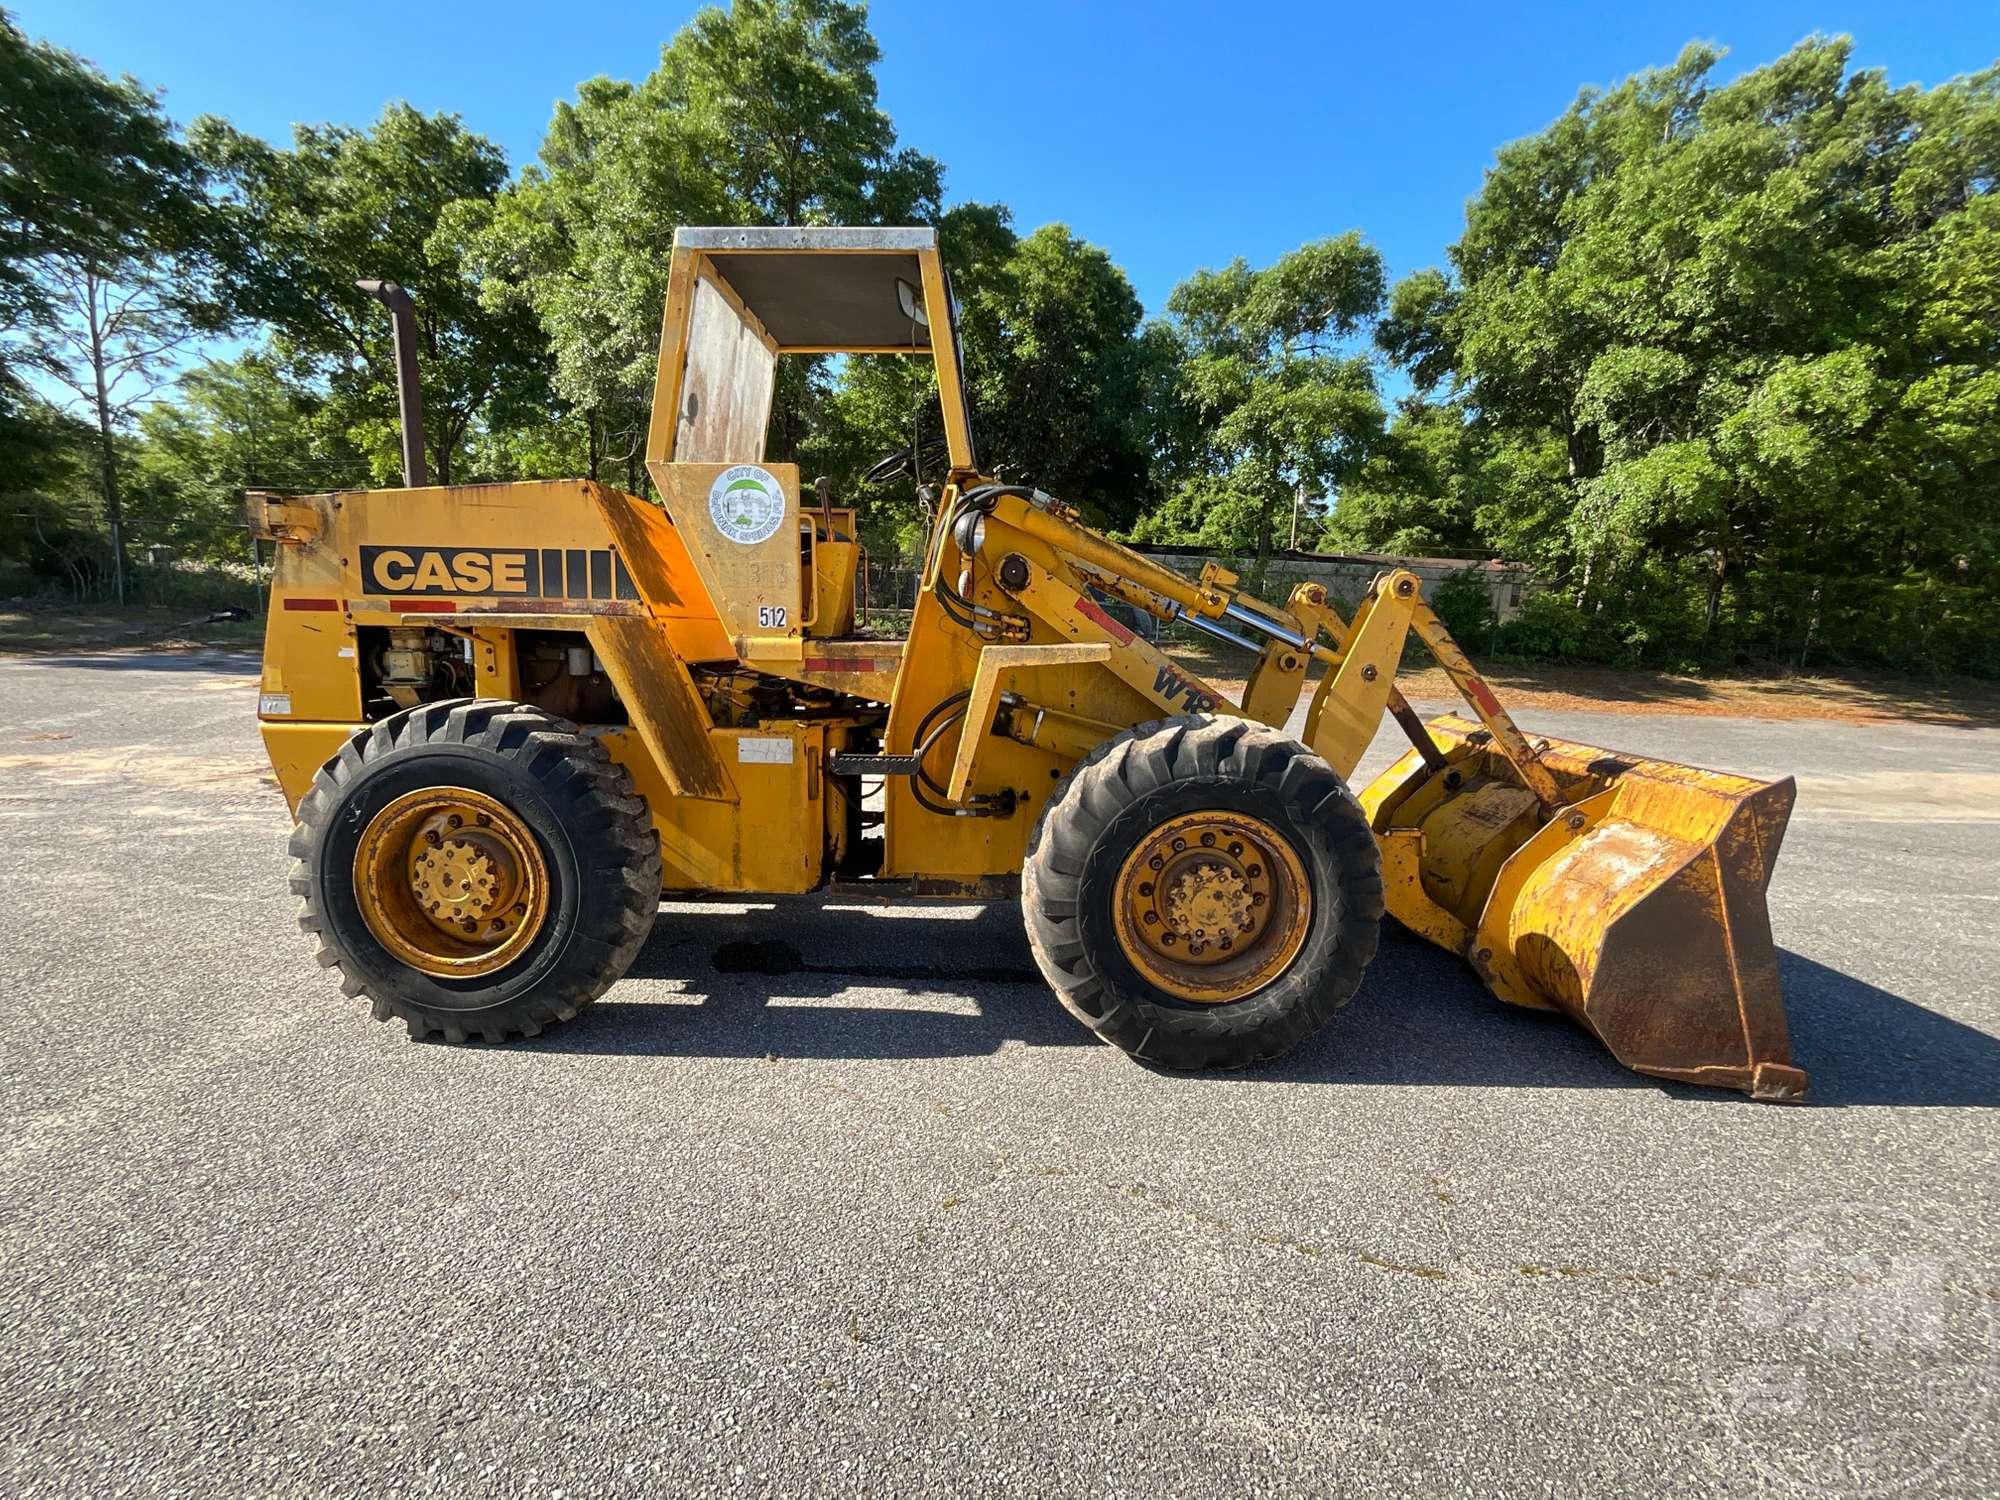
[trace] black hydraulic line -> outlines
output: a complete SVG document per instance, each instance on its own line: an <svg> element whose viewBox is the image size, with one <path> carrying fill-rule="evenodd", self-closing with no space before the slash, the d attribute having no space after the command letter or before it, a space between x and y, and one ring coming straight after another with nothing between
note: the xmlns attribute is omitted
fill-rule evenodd
<svg viewBox="0 0 2000 1500"><path fill-rule="evenodd" d="M936 794L941 797L949 797L949 789L931 776L924 764L924 759L953 725L964 722L965 715L962 710L941 720L915 749L917 760L917 777Z"/></svg>
<svg viewBox="0 0 2000 1500"><path fill-rule="evenodd" d="M1400 692L1392 688L1387 706L1390 713L1425 763L1429 771L1438 772L1447 769L1449 762L1428 731L1428 727Z"/></svg>
<svg viewBox="0 0 2000 1500"><path fill-rule="evenodd" d="M974 806L956 806L947 802L933 801L926 788L940 798L949 797L948 788L938 783L924 765L924 761L953 725L962 721L971 696L970 690L963 690L935 703L921 719L913 736L913 752L917 758L917 771L910 784L911 794L920 806L937 815L956 817L991 816L986 809Z"/></svg>
<svg viewBox="0 0 2000 1500"><path fill-rule="evenodd" d="M966 688L937 701L920 719L917 727L912 736L913 744L920 740L928 731L937 716L958 705L970 701L970 690Z"/></svg>

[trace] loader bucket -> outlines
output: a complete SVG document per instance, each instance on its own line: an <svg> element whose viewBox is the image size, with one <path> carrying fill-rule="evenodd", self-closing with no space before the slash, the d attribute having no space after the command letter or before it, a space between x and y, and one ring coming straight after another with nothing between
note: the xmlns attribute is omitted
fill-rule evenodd
<svg viewBox="0 0 2000 1500"><path fill-rule="evenodd" d="M1644 1074L1740 1090L1761 1099L1794 1099L1805 1091L1805 1074L1790 1064L1786 1018L1764 894L1796 793L1792 779L1767 782L1555 740L1532 742L1561 791L1561 805L1549 809L1524 787L1478 723L1448 715L1428 725L1446 764L1435 770L1413 750L1375 780L1361 797L1381 847L1389 913L1418 934L1466 956L1497 997L1511 1004L1563 1011L1600 1039L1621 1063Z"/></svg>

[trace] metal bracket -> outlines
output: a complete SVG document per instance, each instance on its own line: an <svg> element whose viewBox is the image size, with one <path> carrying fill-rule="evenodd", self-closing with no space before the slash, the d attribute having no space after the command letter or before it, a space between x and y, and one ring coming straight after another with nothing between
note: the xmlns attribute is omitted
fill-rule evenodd
<svg viewBox="0 0 2000 1500"><path fill-rule="evenodd" d="M827 763L829 774L838 775L910 776L917 773L922 758L914 754L869 754L840 752L830 756Z"/></svg>
<svg viewBox="0 0 2000 1500"><path fill-rule="evenodd" d="M956 804L966 799L976 767L978 754L994 721L997 697L1003 677L1024 668L1108 661L1111 656L1110 644L1098 642L988 646L982 649L977 663L948 786L948 800Z"/></svg>

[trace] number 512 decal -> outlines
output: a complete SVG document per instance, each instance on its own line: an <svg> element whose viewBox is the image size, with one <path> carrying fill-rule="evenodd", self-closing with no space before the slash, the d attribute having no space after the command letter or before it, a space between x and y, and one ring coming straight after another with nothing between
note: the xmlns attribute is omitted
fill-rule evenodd
<svg viewBox="0 0 2000 1500"><path fill-rule="evenodd" d="M788 622L788 612L785 606L764 605L758 607L757 623L760 628L769 629L781 629L786 627Z"/></svg>

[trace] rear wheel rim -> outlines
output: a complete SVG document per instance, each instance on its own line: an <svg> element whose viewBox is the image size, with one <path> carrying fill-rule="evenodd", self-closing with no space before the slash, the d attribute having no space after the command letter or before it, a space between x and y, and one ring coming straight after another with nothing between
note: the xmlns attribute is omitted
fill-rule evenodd
<svg viewBox="0 0 2000 1500"><path fill-rule="evenodd" d="M1113 892L1116 937L1127 959L1146 981L1174 999L1203 1004L1227 1004L1249 997L1282 975L1301 951L1312 920L1312 892L1304 866L1289 840L1267 822L1248 814L1218 809L1184 814L1157 825L1140 840L1121 866Z"/></svg>
<svg viewBox="0 0 2000 1500"><path fill-rule="evenodd" d="M353 884L362 917L372 936L398 961L435 978L462 979L490 974L514 961L531 945L547 920L551 898L547 866L532 830L515 812L488 795L457 785L422 788L394 799L375 814L359 838L354 859Z"/></svg>

